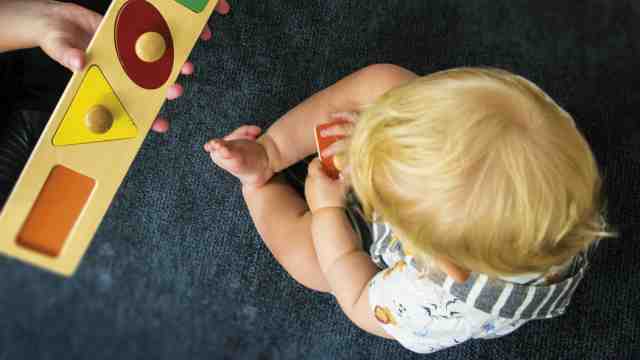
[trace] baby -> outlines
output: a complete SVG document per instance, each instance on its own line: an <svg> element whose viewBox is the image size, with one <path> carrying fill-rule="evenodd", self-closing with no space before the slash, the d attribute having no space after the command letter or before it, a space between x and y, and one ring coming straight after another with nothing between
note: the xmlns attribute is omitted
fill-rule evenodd
<svg viewBox="0 0 640 360"><path fill-rule="evenodd" d="M293 278L310 289L332 293L347 316L359 327L378 336L395 339L408 349L422 353L433 352L475 338L493 338L506 335L530 320L550 318L563 314L588 265L587 254L599 238L611 236L601 215L600 177L594 157L570 115L529 80L497 69L460 68L421 77L394 65L373 65L357 72L318 93L288 112L263 134L256 126L243 126L222 139L213 139L204 146L215 163L241 180L243 195L255 224L267 247ZM318 159L310 163L305 188L306 202L279 172L315 152L314 126L338 118L349 121L324 130L321 136L347 136L324 151L322 156L340 155L347 167L337 181L326 175ZM352 226L353 214L360 214L369 222L369 229ZM345 200L350 189L360 203L355 207ZM363 249L368 233L371 237L370 255Z"/></svg>

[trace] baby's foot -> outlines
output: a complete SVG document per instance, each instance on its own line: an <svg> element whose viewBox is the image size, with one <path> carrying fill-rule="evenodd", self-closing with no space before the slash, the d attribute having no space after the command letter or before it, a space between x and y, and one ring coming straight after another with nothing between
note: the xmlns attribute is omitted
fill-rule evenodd
<svg viewBox="0 0 640 360"><path fill-rule="evenodd" d="M273 175L273 171L270 166L268 156L262 144L255 141L261 130L258 126L242 126L222 139L213 139L204 145L205 151L209 152L213 162L238 178L244 186L250 186L255 187L260 186L267 182Z"/></svg>

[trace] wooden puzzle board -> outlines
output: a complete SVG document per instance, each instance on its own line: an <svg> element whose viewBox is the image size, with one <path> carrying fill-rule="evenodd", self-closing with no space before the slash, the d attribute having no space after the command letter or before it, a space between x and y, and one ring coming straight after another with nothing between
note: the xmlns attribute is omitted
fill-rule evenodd
<svg viewBox="0 0 640 360"><path fill-rule="evenodd" d="M114 0L87 51L87 65L83 71L75 73L70 81L0 215L0 252L57 273L68 276L74 272L86 251L101 221L165 100L167 90L175 81L216 5L217 0ZM116 44L116 26L122 26L118 19L122 9L134 2L141 6L154 6L164 19L170 32L173 59L167 72L168 78L160 87L150 89L142 87L132 80L123 68ZM74 135L86 130L78 123L84 120L77 118L88 112L94 102L112 111L114 124L106 133L88 132L75 140ZM37 245L30 245L30 240L62 238L61 248L39 249ZM77 216L74 221L68 222L67 216ZM87 83L82 83L88 78L95 79ZM38 214L34 221L33 214Z"/></svg>

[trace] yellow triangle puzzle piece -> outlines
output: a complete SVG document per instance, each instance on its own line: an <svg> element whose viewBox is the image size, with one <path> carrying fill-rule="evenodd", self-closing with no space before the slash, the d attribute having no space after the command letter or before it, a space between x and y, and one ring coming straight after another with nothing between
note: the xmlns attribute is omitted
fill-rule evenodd
<svg viewBox="0 0 640 360"><path fill-rule="evenodd" d="M136 137L138 132L135 124L129 115L97 65L93 65L88 70L75 96L53 139L53 145L60 146L126 139ZM87 121L87 115L97 107L107 110L107 115L112 122L106 127L102 127L100 131L92 130Z"/></svg>

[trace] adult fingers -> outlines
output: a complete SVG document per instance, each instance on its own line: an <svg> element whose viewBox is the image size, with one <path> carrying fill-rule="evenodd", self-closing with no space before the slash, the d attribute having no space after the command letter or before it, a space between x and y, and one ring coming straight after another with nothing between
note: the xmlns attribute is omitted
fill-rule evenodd
<svg viewBox="0 0 640 360"><path fill-rule="evenodd" d="M63 37L57 37L47 41L42 46L43 51L54 60L62 65L72 71L80 71L84 66L85 62L85 54L83 50L77 48L67 39Z"/></svg>
<svg viewBox="0 0 640 360"><path fill-rule="evenodd" d="M189 61L187 61L183 66L181 69L181 74L184 75L191 75L194 73L195 69L195 67L193 63Z"/></svg>
<svg viewBox="0 0 640 360"><path fill-rule="evenodd" d="M152 126L152 130L155 132L160 133L164 133L168 131L170 126L168 120L162 117L157 117Z"/></svg>
<svg viewBox="0 0 640 360"><path fill-rule="evenodd" d="M180 97L184 92L184 88L179 84L175 84L171 86L170 86L167 91L167 95L166 95L168 100L174 100Z"/></svg>
<svg viewBox="0 0 640 360"><path fill-rule="evenodd" d="M222 15L226 15L232 9L227 1L228 0L219 0L219 1L216 6L215 11L220 14Z"/></svg>
<svg viewBox="0 0 640 360"><path fill-rule="evenodd" d="M212 33L211 29L207 23L200 36L200 39L204 41L207 41L211 39L212 37Z"/></svg>

